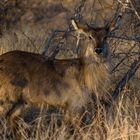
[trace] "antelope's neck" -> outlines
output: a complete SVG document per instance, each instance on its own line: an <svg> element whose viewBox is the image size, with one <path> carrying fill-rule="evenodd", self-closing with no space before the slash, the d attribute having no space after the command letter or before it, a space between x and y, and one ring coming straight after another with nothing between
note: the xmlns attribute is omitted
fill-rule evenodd
<svg viewBox="0 0 140 140"><path fill-rule="evenodd" d="M92 93L96 94L96 96L104 96L104 93L107 92L107 88L109 81L109 77L108 68L106 64L97 64L92 62L90 63L83 63L83 68L81 70L80 77L80 81L83 86L88 89L89 92Z"/></svg>

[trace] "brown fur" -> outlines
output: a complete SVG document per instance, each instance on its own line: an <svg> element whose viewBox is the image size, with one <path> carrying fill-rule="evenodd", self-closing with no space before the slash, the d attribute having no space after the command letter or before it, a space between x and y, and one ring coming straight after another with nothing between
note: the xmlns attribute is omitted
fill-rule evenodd
<svg viewBox="0 0 140 140"><path fill-rule="evenodd" d="M46 60L45 56L38 54L20 51L12 51L4 54L0 56L0 100L4 103L0 106L4 108L3 110L8 117L14 119L19 115L25 103L33 104L34 105L47 104L59 107L64 109L69 112L69 117L74 117L79 116L86 110L86 106L91 100L91 94L95 94L98 99L106 98L108 94L107 89L108 84L109 80L109 55L108 46L105 39L103 39L106 34L104 28L97 31L93 29L83 30L88 35L82 35L80 40L79 49L79 58L75 59L63 60L57 60L49 61L51 60ZM97 54L94 50L95 48L99 48L101 47L105 48L102 54ZM92 38L91 40L90 35Z"/></svg>

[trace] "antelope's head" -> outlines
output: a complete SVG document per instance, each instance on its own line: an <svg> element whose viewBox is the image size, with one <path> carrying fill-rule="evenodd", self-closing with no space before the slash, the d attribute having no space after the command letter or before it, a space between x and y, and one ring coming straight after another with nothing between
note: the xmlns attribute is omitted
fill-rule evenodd
<svg viewBox="0 0 140 140"><path fill-rule="evenodd" d="M77 41L78 53L80 58L82 58L82 59L85 64L89 64L93 63L99 65L103 63L105 63L109 61L110 59L110 54L109 47L107 41L107 37L108 35L111 31L112 27L107 27L109 28L104 27L98 28L94 28L86 25L86 26L79 25L74 22L74 20L73 19L72 24L73 26L76 31Z"/></svg>

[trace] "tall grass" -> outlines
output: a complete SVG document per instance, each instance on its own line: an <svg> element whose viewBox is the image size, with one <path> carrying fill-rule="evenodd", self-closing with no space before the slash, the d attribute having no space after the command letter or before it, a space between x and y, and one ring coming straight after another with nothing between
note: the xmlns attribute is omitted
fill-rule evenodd
<svg viewBox="0 0 140 140"><path fill-rule="evenodd" d="M29 114L24 116L28 119L27 117L32 117L29 115L33 115L34 119L31 120L27 122L27 120L25 121L25 117L22 117L17 121L18 127L17 131L21 133L22 136L21 136L23 140L40 140L38 139L45 140L67 140L65 139L72 140L139 140L140 138L140 130L139 99L140 93L136 92L135 89L125 89L125 91L123 91L123 95L119 98L117 102L113 104L111 108L107 111L103 108L102 112L97 112L98 114L93 119L92 123L88 125L81 127L70 126L70 124L68 124L64 123L63 118L63 113L53 111L50 113L46 113L48 109L43 109L43 111L37 113L38 115L33 114L34 110L31 109ZM10 135L10 127L6 125L6 120L2 119L1 118L0 125L0 136L2 140L12 138ZM104 115L104 119L102 116L100 115Z"/></svg>

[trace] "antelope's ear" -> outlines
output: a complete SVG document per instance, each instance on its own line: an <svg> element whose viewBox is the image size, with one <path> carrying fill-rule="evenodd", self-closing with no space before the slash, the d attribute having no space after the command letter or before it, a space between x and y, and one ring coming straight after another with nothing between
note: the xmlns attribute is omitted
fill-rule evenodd
<svg viewBox="0 0 140 140"><path fill-rule="evenodd" d="M78 24L73 20L71 20L72 25L74 29L76 32L77 41L76 46L80 45L79 44L81 34L82 35L88 36L88 33L85 27L86 26L80 25L82 24Z"/></svg>
<svg viewBox="0 0 140 140"><path fill-rule="evenodd" d="M114 31L119 28L121 24L122 15L121 12L118 16L113 18L111 22L107 23L107 26L106 24L105 28L108 33L110 33Z"/></svg>
<svg viewBox="0 0 140 140"><path fill-rule="evenodd" d="M72 19L71 22L72 25L75 30L78 30L79 28L77 23Z"/></svg>
<svg viewBox="0 0 140 140"><path fill-rule="evenodd" d="M76 21L72 19L71 22L72 25L75 31L77 31L77 32L82 34L83 32L85 35L85 32L88 32L88 27L83 24L77 23L76 22Z"/></svg>

